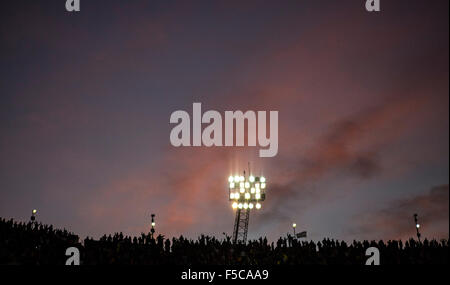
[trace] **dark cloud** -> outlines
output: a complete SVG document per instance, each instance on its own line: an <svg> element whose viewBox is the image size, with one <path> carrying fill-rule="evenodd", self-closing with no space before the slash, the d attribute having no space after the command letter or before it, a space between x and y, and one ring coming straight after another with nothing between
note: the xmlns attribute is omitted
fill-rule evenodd
<svg viewBox="0 0 450 285"><path fill-rule="evenodd" d="M288 165L285 160L280 162L281 168L285 173L289 173L284 181L271 186L271 200L265 203L268 210L264 215L264 221L285 221L292 209L298 213L304 213L312 207L316 207L325 198L331 196L334 189L321 189L317 191L314 185L332 176L339 177L339 179L373 180L379 175L383 175L383 167L380 153L386 149L411 127L406 119L429 108L430 103L426 95L421 95L407 97L401 96L390 98L377 106L365 109L352 116L346 117L330 124L326 132L316 139L311 148L301 153L292 153L291 155L296 163ZM292 203L295 199L298 203L288 208L278 208L279 205Z"/></svg>
<svg viewBox="0 0 450 285"><path fill-rule="evenodd" d="M363 154L359 154L359 156L355 158L354 162L351 164L350 169L351 172L362 178L367 179L371 178L382 170L380 163L378 159L378 154L374 153L367 153Z"/></svg>
<svg viewBox="0 0 450 285"><path fill-rule="evenodd" d="M448 238L449 234L449 184L434 187L427 193L415 196L411 198L396 200L378 211L356 217L355 230L350 231L351 234L360 237L373 238L389 238L393 239L398 238L407 239L416 236L413 216L416 212L419 217L419 222L421 226L420 230L423 236L429 238Z"/></svg>

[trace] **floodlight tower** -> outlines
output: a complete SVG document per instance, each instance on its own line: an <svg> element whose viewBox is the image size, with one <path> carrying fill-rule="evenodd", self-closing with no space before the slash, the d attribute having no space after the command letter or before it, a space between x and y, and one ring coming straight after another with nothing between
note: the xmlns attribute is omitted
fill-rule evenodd
<svg viewBox="0 0 450 285"><path fill-rule="evenodd" d="M256 177L252 175L248 177L236 175L234 176L230 176L228 180L229 184L229 199L232 203L232 208L236 210L236 214L233 233L233 242L236 243L239 241L246 243L248 230L250 211L255 208L257 210L261 208L261 202L265 200L266 181L265 177Z"/></svg>

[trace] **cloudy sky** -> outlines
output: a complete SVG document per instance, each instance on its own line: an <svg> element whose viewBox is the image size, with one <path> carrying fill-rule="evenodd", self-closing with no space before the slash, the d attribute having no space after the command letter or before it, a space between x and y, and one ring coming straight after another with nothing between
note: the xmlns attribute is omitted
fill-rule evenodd
<svg viewBox="0 0 450 285"><path fill-rule="evenodd" d="M132 235L148 231L151 212L157 215L157 232L169 236L182 234L191 237L204 233L221 237L232 232L234 213L228 201L227 176L244 170L251 163L253 173L267 176L269 189L261 210L250 215L249 238L265 235L272 239L291 231L291 222L296 221L299 230L308 230L309 238L368 239L409 238L415 234L413 214L418 212L424 237L449 237L449 20L447 0L382 1L381 13L367 13L363 1L156 1L82 0L80 13L66 13L64 0L16 0L2 4L0 22L0 217L28 221L32 208L37 208L40 221L69 229L83 236L99 237L103 233L123 232ZM255 147L173 147L170 143L170 114L178 109L192 112L193 102L201 102L203 110L279 110L279 151L275 158L260 158Z"/></svg>

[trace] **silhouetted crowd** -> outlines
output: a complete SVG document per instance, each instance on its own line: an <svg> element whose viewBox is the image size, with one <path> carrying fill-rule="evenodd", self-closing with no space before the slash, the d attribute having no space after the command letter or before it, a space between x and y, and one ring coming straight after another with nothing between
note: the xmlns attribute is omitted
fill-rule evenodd
<svg viewBox="0 0 450 285"><path fill-rule="evenodd" d="M188 239L183 237L168 239L161 235L153 237L149 233L136 237L125 236L121 233L101 237L98 241L87 237L83 242L78 236L66 230L59 230L47 225L33 222L25 223L18 223L12 220L0 219L0 264L65 264L67 258L65 254L67 247L77 247L80 252L80 258L81 264L93 265L100 264L178 265L287 265L312 264L351 264L364 265L367 259L366 249L370 247L377 247L380 253L380 264L447 264L449 240L425 240L421 242L411 239L405 242L399 241L368 241L348 243L325 238L322 242L300 241L291 237L280 238L277 242L268 242L266 238L250 241L245 244L234 244L229 236L223 239L202 235L196 240Z"/></svg>

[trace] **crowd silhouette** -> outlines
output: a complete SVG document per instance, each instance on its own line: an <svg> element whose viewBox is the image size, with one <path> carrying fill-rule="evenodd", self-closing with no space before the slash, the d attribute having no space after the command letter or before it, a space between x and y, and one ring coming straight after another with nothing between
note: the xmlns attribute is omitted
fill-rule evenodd
<svg viewBox="0 0 450 285"><path fill-rule="evenodd" d="M386 242L380 241L355 241L348 243L331 239L325 239L319 242L297 240L290 237L281 238L276 242L270 242L265 238L250 241L245 244L234 244L229 236L222 239L203 235L195 240L182 237L169 239L159 234L153 238L151 234L142 234L136 237L125 236L121 233L101 237L98 241L91 238L81 239L76 235L66 230L55 229L51 226L34 222L22 223L11 220L0 219L0 264L65 264L66 259L65 252L68 247L77 247L80 252L81 264L90 265L105 264L158 265L257 265L261 266L274 265L327 264L350 264L363 265L368 258L365 254L367 248L374 246L380 250L380 264L447 264L449 240L425 240L421 242L411 239L404 242L395 240Z"/></svg>

